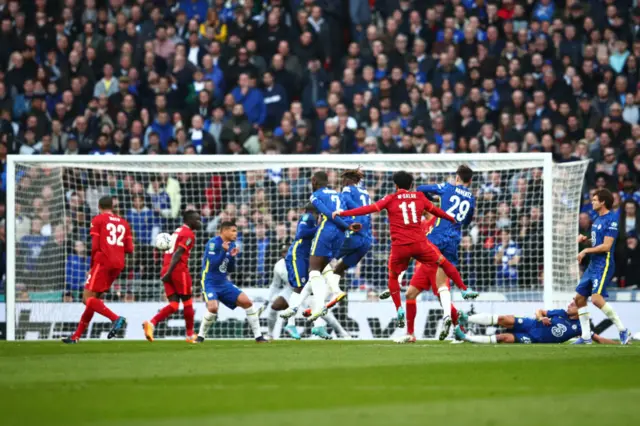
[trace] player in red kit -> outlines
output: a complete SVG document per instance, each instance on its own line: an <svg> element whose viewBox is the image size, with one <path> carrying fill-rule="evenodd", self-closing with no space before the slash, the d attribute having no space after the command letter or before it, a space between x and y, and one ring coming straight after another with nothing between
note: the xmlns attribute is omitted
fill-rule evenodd
<svg viewBox="0 0 640 426"><path fill-rule="evenodd" d="M62 339L64 343L70 344L77 343L87 328L94 314L99 313L113 322L112 327L107 336L111 340L118 331L124 328L126 324L125 318L117 315L107 308L102 300L104 293L108 291L125 266L125 254L131 254L134 250L132 235L130 227L127 221L113 213L113 200L111 196L106 196L99 199L99 214L92 219L90 233L92 239L91 262L91 268L88 275L83 294L83 302L86 307L76 330L72 336Z"/></svg>
<svg viewBox="0 0 640 426"><path fill-rule="evenodd" d="M156 325L178 311L181 300L183 304L183 312L186 325L187 342L193 343L197 337L194 333L194 311L192 297L192 279L189 272L188 263L190 253L195 243L195 231L200 230L202 226L200 214L193 210L187 210L183 216L184 224L175 230L171 239L171 248L165 252L161 274L161 279L164 284L166 294L169 304L162 309L149 321L143 323L144 335L151 343L154 339L154 329Z"/></svg>
<svg viewBox="0 0 640 426"><path fill-rule="evenodd" d="M389 261L389 278L388 287L397 310L398 327L403 328L405 324L405 312L401 305L400 290L398 278L399 274L406 270L412 257L425 265L435 265L434 274L438 266L448 269L446 265L448 261L428 243L422 229L421 218L424 211L454 223L455 219L429 201L423 193L410 191L413 185L413 176L407 172L401 171L393 174L393 181L396 186L396 192L386 196L374 204L340 212L334 212L334 215L347 216L358 216L378 212L386 208L390 225L391 243L391 251ZM462 283L459 273L453 268L455 272L451 278ZM449 317L449 328L452 323Z"/></svg>
<svg viewBox="0 0 640 426"><path fill-rule="evenodd" d="M395 340L398 343L414 343L416 340L414 333L415 318L417 314L417 296L423 291L427 291L431 290L434 295L439 298L439 291L436 277L438 265L427 265L417 262L415 266L415 270L406 293L405 298L407 322L407 335L401 337ZM428 236L435 224L437 217L426 213L423 217L421 222L423 235ZM451 319L454 326L458 324L459 313L452 303L451 315ZM379 295L380 300L390 298L390 292L387 290ZM443 327L443 329L439 337L443 341L447 335ZM431 247L441 255L440 250L427 239ZM462 282L457 285L462 284L461 290L465 290L468 288ZM450 288L449 279L446 285ZM406 271L399 276L402 277Z"/></svg>

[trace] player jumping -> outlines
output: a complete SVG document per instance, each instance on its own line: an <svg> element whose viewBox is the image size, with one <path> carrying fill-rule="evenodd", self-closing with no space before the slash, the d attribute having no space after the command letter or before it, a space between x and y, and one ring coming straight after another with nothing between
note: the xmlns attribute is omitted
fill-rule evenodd
<svg viewBox="0 0 640 426"><path fill-rule="evenodd" d="M92 238L91 265L83 293L83 302L86 306L76 330L72 336L62 339L65 344L76 344L90 323L94 313L98 313L112 321L112 327L108 334L108 339L112 339L118 331L124 328L126 324L126 319L116 314L106 307L102 299L105 293L109 290L124 268L125 264L125 254L133 254L134 248L130 227L127 221L113 213L113 200L111 196L100 197L98 204L100 213L91 221L90 234Z"/></svg>
<svg viewBox="0 0 640 426"><path fill-rule="evenodd" d="M311 178L313 193L310 201L313 205L322 215L322 219L311 245L309 261L309 283L310 290L313 294L312 313L310 319L314 321L314 334L324 338L329 338L324 321L320 316L326 313L325 301L327 294L327 284L323 276L332 273L332 269L329 264L331 260L337 257L345 237L345 231L350 230L356 232L361 229L361 225L357 223L349 225L341 217L333 217L332 212L341 210L342 202L341 194L332 189L328 188L328 177L325 171L317 171ZM295 315L304 299L304 294L300 299L291 301L290 306L281 316L285 318Z"/></svg>
<svg viewBox="0 0 640 426"><path fill-rule="evenodd" d="M403 328L405 324L405 312L401 305L400 288L398 280L399 274L407 269L411 259L430 265L438 265L444 268L451 268L456 272L451 274L454 282L462 282L460 275L452 265L428 243L422 231L420 219L425 210L434 215L455 223L455 219L429 201L422 192L410 191L414 180L412 175L404 171L400 171L393 174L393 181L396 186L396 192L387 196L373 204L341 212L337 211L332 214L336 216L360 216L386 209L390 226L391 242L391 250L389 262L389 281L388 286L397 311L398 327Z"/></svg>
<svg viewBox="0 0 640 426"><path fill-rule="evenodd" d="M203 316L196 342L201 344L205 339L206 333L215 322L220 302L232 310L238 306L245 309L248 321L257 343L264 343L269 341L261 334L259 317L263 309L256 308L248 296L227 279L227 273L235 271L236 257L240 251L235 244L237 237L237 226L232 222L223 222L220 226L219 235L209 240L206 245L202 265L202 276L201 281L203 296L206 302L207 311Z"/></svg>
<svg viewBox="0 0 640 426"><path fill-rule="evenodd" d="M535 318L520 317L512 315L505 315L477 314L469 316L461 312L461 323L470 323L488 326L500 326L508 329L506 333L490 336L474 336L465 334L459 325L454 331L455 337L460 340L472 343L486 344L507 343L539 344L562 343L581 335L582 331L577 306L573 303L565 310L537 310ZM600 344L618 344L617 342L604 338L594 333L590 338Z"/></svg>
<svg viewBox="0 0 640 426"><path fill-rule="evenodd" d="M183 225L176 229L171 238L171 248L164 253L161 274L161 280L164 284L166 296L169 303L150 320L143 323L144 334L148 341L154 342L154 329L157 324L179 310L180 300L183 304L183 313L186 325L186 341L193 343L196 338L194 334L194 319L195 313L192 298L192 279L189 272L188 263L191 250L195 244L195 236L194 231L200 230L202 226L200 214L193 210L187 210L183 216Z"/></svg>
<svg viewBox="0 0 640 426"><path fill-rule="evenodd" d="M435 245L443 255L454 267L458 266L459 247L462 236L462 225L467 225L471 222L475 208L475 198L469 189L474 172L466 165L460 165L456 171L455 186L446 182L436 185L420 185L415 189L426 194L437 194L440 199L440 208L456 219L456 223L451 223L437 219L432 230L428 235L429 241ZM438 289L438 293L444 313L445 318L451 315L451 297L447 274L443 269L439 267L436 277L436 282ZM465 299L477 297L477 293L469 290L464 286L460 288ZM446 337L441 335L440 341Z"/></svg>
<svg viewBox="0 0 640 426"><path fill-rule="evenodd" d="M372 243L370 224L371 220L369 215L365 215L357 218L353 217L362 227L359 232L348 231L342 246L338 255L339 260L332 272L327 279L330 289L336 295L327 305L328 309L332 307L337 303L344 299L346 293L340 291L339 282L347 270L356 266L360 261L370 250ZM371 200L368 192L361 183L365 173L358 169L344 171L341 175L343 188L342 193L342 199L347 209L352 209L371 204Z"/></svg>
<svg viewBox="0 0 640 426"><path fill-rule="evenodd" d="M607 189L601 189L596 191L591 200L593 209L598 215L592 225L590 239L584 236L578 236L578 243L586 242L590 240L592 247L582 250L578 256L578 262L582 262L586 255L590 255L590 262L576 289L575 301L578 309L582 331L581 337L574 344L592 344L589 315L587 305L587 301L590 295L593 304L597 307L615 324L619 331L621 344L627 344L631 338L631 334L625 327L611 305L606 302L605 298L608 297L607 287L614 275L615 269L614 257L615 243L618 232L618 220L615 213L611 211L613 203L613 195Z"/></svg>

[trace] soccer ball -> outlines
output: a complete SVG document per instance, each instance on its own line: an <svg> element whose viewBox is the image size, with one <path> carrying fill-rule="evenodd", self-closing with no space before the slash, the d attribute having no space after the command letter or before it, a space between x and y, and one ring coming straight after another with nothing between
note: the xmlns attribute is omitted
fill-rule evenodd
<svg viewBox="0 0 640 426"><path fill-rule="evenodd" d="M171 236L167 233L161 233L157 235L155 242L155 246L158 250L162 251L165 251L169 249L171 245Z"/></svg>

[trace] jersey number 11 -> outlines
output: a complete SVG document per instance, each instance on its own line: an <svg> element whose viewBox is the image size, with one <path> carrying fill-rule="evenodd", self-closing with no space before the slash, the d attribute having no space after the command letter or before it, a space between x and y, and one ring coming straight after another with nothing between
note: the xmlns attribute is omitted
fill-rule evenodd
<svg viewBox="0 0 640 426"><path fill-rule="evenodd" d="M419 222L418 221L416 210L415 202L412 202L407 204L407 202L402 202L399 206L402 211L404 222L404 224L409 225L407 224L413 223L415 224ZM409 210L411 211L411 223L410 221L408 209Z"/></svg>

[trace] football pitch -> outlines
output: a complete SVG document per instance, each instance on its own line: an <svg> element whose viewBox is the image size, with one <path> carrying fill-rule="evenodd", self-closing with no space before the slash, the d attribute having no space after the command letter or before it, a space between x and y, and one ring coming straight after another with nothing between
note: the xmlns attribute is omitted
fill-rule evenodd
<svg viewBox="0 0 640 426"><path fill-rule="evenodd" d="M153 342L95 341L66 346L56 342L0 343L0 413L2 425L116 425L121 426L164 425L216 425L251 426L318 425L479 425L636 425L640 424L640 346L595 346L543 345L479 346L433 342L399 345L390 342L356 341L280 341L260 346L250 341L209 341L198 347L177 341Z"/></svg>

